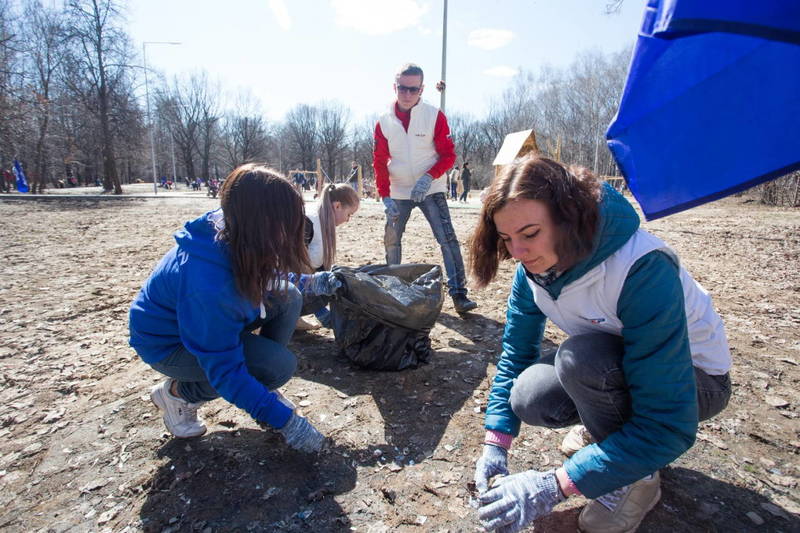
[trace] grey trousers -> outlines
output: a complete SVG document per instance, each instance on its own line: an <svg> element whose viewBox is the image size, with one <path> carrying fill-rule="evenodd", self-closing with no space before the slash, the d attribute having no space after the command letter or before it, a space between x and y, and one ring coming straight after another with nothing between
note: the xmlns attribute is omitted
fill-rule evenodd
<svg viewBox="0 0 800 533"><path fill-rule="evenodd" d="M556 428L582 423L596 440L600 441L620 428L632 416L631 399L622 368L623 342L621 337L603 333L572 336L559 346L558 350L542 356L538 362L525 370L516 380L511 390L510 399L512 410L525 424ZM726 407L731 394L730 375L710 375L695 367L699 420L706 420L716 415Z"/></svg>

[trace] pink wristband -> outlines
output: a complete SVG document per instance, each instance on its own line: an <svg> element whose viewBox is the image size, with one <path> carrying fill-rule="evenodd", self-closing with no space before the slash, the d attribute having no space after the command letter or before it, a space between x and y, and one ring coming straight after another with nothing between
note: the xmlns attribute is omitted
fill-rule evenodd
<svg viewBox="0 0 800 533"><path fill-rule="evenodd" d="M509 451L514 437L512 435L493 430L487 430L486 433L484 443L493 445L501 447Z"/></svg>

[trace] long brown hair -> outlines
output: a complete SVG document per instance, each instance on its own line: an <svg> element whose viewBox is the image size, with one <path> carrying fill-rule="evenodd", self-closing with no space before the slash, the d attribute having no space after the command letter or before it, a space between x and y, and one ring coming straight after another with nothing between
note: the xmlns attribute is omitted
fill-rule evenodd
<svg viewBox="0 0 800 533"><path fill-rule="evenodd" d="M587 256L592 250L599 219L599 203L601 196L600 181L586 169L575 167L568 168L557 162L544 157L531 156L517 160L507 166L491 185L484 201L478 225L470 240L470 271L478 287L485 287L496 275L500 261L512 257L499 236L494 220L495 214L507 204L516 199L538 200L546 205L556 230L556 253L559 259L556 268L562 271L568 269Z"/></svg>
<svg viewBox="0 0 800 533"><path fill-rule="evenodd" d="M351 186L344 184L329 184L323 188L319 203L319 211L320 225L322 234L323 252L323 265L324 270L329 270L335 261L336 251L336 242L335 215L333 207L333 203L339 201L343 207L359 207L360 201L357 193Z"/></svg>
<svg viewBox="0 0 800 533"><path fill-rule="evenodd" d="M288 272L310 272L310 264L307 251L303 241L304 215L303 199L288 180L266 166L251 163L237 167L226 178L220 190L220 196L225 226L217 233L217 239L228 244L233 273L237 288L245 298L256 304L262 301L264 292L276 288L278 281L285 279Z"/></svg>

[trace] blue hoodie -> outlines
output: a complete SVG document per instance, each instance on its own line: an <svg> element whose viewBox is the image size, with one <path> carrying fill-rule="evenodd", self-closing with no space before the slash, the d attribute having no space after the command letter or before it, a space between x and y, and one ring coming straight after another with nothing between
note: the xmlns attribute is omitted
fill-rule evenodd
<svg viewBox="0 0 800 533"><path fill-rule="evenodd" d="M227 245L216 240L215 221L221 221L221 210L216 210L187 223L175 235L176 245L161 259L133 302L129 312L130 344L147 364L161 361L182 345L195 356L213 388L227 401L243 409L257 420L278 428L284 427L292 410L279 401L278 397L248 372L245 361L241 336L247 326L260 317L260 309L240 294L235 284Z"/></svg>
<svg viewBox="0 0 800 533"><path fill-rule="evenodd" d="M630 269L618 301L617 314L623 324L624 352L623 369L631 396L633 411L631 419L601 442L583 448L564 463L567 473L585 497L594 498L640 479L670 463L693 445L698 422L696 390L688 335L684 301L678 266L663 252L655 251L642 256ZM525 268L520 264L517 269L508 303L503 348L490 394L485 421L485 428L515 435L519 433L520 421L511 408L509 399L514 380L540 357L540 346L547 318L535 304ZM563 288L600 264L626 243L639 227L639 218L632 206L611 187L605 186L600 207L600 229L590 256L569 269L545 289L557 300Z"/></svg>

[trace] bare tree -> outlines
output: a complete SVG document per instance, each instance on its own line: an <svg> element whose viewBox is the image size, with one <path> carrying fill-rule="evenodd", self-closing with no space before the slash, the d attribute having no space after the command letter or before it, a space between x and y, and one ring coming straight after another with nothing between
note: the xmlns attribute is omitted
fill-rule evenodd
<svg viewBox="0 0 800 533"><path fill-rule="evenodd" d="M53 104L52 97L54 81L63 56L63 31L58 13L43 6L39 0L28 0L24 10L24 25L27 42L26 56L29 61L30 72L28 78L31 99L30 104L36 123L36 142L33 160L33 171L31 177L33 193L43 193L49 166L48 156L49 148L48 138Z"/></svg>
<svg viewBox="0 0 800 533"><path fill-rule="evenodd" d="M131 54L128 36L121 27L122 15L115 0L67 0L65 25L70 46L64 62L65 66L63 80L73 95L79 99L87 111L96 117L100 127L104 190L113 190L115 194L121 194L122 190L117 169L112 122L114 95L120 92L129 84L128 73Z"/></svg>
<svg viewBox="0 0 800 533"><path fill-rule="evenodd" d="M317 118L317 131L320 150L325 154L325 169L333 179L337 174L337 163L341 163L341 159L347 150L347 131L349 119L349 110L339 103L329 102L324 102L318 107Z"/></svg>
<svg viewBox="0 0 800 533"><path fill-rule="evenodd" d="M315 168L314 161L318 143L317 124L317 111L315 107L304 104L299 104L290 110L285 117L285 125L288 143L291 153L290 163L305 169Z"/></svg>
<svg viewBox="0 0 800 533"><path fill-rule="evenodd" d="M250 92L238 94L234 110L225 114L224 119L222 142L228 166L232 168L244 163L257 160L264 161L268 158L268 151L270 143L268 132L268 126L255 99Z"/></svg>

